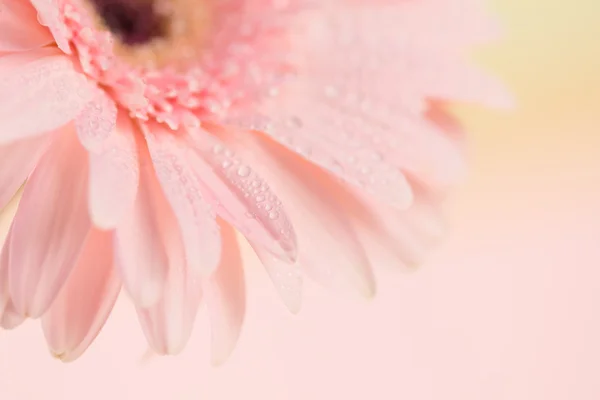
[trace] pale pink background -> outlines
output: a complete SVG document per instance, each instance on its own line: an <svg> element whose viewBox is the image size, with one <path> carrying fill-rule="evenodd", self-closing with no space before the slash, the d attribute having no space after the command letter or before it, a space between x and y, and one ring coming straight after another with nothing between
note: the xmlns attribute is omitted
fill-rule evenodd
<svg viewBox="0 0 600 400"><path fill-rule="evenodd" d="M576 6L560 0L497 0L498 7L512 32L505 43L486 52L485 61L516 88L520 108L515 114L496 114L473 110L460 110L472 131L473 174L469 183L455 196L448 209L454 232L419 271L411 274L379 270L379 295L371 302L321 290L312 284L308 285L301 315L291 317L279 302L264 272L249 254L247 274L249 288L247 321L237 350L225 367L211 368L206 315L200 317L194 337L185 353L177 358L141 360L146 348L130 305L124 298L95 345L75 364L64 365L49 356L36 322L13 332L0 332L0 400L75 399L204 399L319 400L324 399L443 400L600 400L600 117L600 53L596 52L600 30L593 19L600 9L596 0L580 0Z"/></svg>

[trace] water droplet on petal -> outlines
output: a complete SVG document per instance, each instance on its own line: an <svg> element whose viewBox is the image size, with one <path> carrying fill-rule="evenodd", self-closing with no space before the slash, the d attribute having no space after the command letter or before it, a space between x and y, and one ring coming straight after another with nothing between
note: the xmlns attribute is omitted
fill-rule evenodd
<svg viewBox="0 0 600 400"><path fill-rule="evenodd" d="M243 165L238 168L237 173L240 177L246 177L250 175L251 171L251 169L247 166Z"/></svg>
<svg viewBox="0 0 600 400"><path fill-rule="evenodd" d="M220 144L216 144L213 148L213 153L215 154L219 154L223 152L224 148L224 146Z"/></svg>

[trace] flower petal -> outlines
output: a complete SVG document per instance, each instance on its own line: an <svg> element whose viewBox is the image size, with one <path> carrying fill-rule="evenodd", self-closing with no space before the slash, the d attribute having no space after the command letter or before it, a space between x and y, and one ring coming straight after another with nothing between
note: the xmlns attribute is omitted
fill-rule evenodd
<svg viewBox="0 0 600 400"><path fill-rule="evenodd" d="M144 134L158 178L165 194L174 212L181 229L188 267L199 275L208 276L218 265L220 257L220 237L214 211L201 195L200 184L188 162L186 156L187 147L174 136L174 132L168 131L158 125L150 127L144 127Z"/></svg>
<svg viewBox="0 0 600 400"><path fill-rule="evenodd" d="M24 322L26 318L21 314L17 310L13 302L9 300L4 310L4 311L0 317L0 326L4 329L10 330L15 328L20 325Z"/></svg>
<svg viewBox="0 0 600 400"><path fill-rule="evenodd" d="M242 260L234 229L221 222L221 231L223 244L220 265L208 281L205 288L205 296L210 320L212 344L211 356L213 365L220 365L231 355L239 337L245 314L245 285Z"/></svg>
<svg viewBox="0 0 600 400"><path fill-rule="evenodd" d="M361 103L351 92L346 93L331 87L332 93L312 87L307 83L297 97L304 100L293 100L291 110L302 110L302 114L295 111L286 123L281 123L281 116L264 126L267 133L285 146L375 197L400 209L407 208L413 201L412 188L405 175L417 178L432 187L446 187L459 181L465 176L466 164L462 153L443 131L431 123L422 114L426 105L422 105L423 110L398 109L375 101ZM291 115L284 109L286 101L279 98L267 115Z"/></svg>
<svg viewBox="0 0 600 400"><path fill-rule="evenodd" d="M67 54L71 54L68 38L68 32L66 27L61 18L60 10L58 0L29 0L38 11L40 23L49 28L60 50Z"/></svg>
<svg viewBox="0 0 600 400"><path fill-rule="evenodd" d="M415 116L407 116L403 122L404 128L395 132L401 137L398 141L396 146L388 152L389 156L397 160L397 164L407 175L433 190L441 191L453 186L465 179L467 169L467 165L462 151L452 139L441 129L425 117Z"/></svg>
<svg viewBox="0 0 600 400"><path fill-rule="evenodd" d="M205 193L207 199L215 209L218 215L240 230L249 240L267 250L278 258L289 261L295 261L297 251L295 234L281 202L265 182L251 167L244 163L213 134L202 130L189 132L192 145L196 151L191 153L189 159L202 185L202 189ZM213 130L219 129L213 126Z"/></svg>
<svg viewBox="0 0 600 400"><path fill-rule="evenodd" d="M333 174L371 194L402 208L409 206L412 200L411 188L400 170L383 152L388 144L372 135L373 128L363 121L350 115L346 115L329 106L312 93L304 89L289 89L295 93L287 100L278 99L264 104L260 115L268 116L263 124L241 121L247 128L262 130L283 145Z"/></svg>
<svg viewBox="0 0 600 400"><path fill-rule="evenodd" d="M87 154L77 141L73 126L68 124L57 136L38 164L27 183L15 218L10 246L10 267L9 272L10 290L13 301L19 313L33 318L41 316L49 307L61 288L75 264L90 228L90 222L86 207L87 165Z"/></svg>
<svg viewBox="0 0 600 400"><path fill-rule="evenodd" d="M0 147L0 210L4 208L17 191L24 183L47 148L50 141L51 135L43 135L43 136L31 138L14 142Z"/></svg>
<svg viewBox="0 0 600 400"><path fill-rule="evenodd" d="M15 316L14 305L10 297L9 282L9 262L10 240L12 229L12 221L16 213L20 196L15 196L9 204L4 208L0 214L0 303L0 326L6 329L14 327L16 322L25 319ZM2 322L6 320L6 325Z"/></svg>
<svg viewBox="0 0 600 400"><path fill-rule="evenodd" d="M0 226L0 238L3 244L0 253L0 316L3 314L6 307L10 300L9 281L8 282L9 274L8 276L9 268L9 241L6 239L10 237L10 232L9 228L11 224L6 224L6 230L4 226Z"/></svg>
<svg viewBox="0 0 600 400"><path fill-rule="evenodd" d="M0 0L0 25L3 29L0 33L0 52L10 52L25 51L41 47L54 41L52 36L49 31L38 23L36 11L29 2L21 0Z"/></svg>
<svg viewBox="0 0 600 400"><path fill-rule="evenodd" d="M375 280L365 252L355 233L351 222L340 204L336 200L338 183L318 167L307 162L300 157L274 142L252 134L233 134L229 132L225 142L250 160L252 164L280 196L282 203L285 204L297 235L298 245L298 265L313 278L326 285L349 283L362 294L369 297L375 294ZM295 266L289 265L288 273L293 274Z"/></svg>
<svg viewBox="0 0 600 400"><path fill-rule="evenodd" d="M116 263L121 272L125 288L133 300L135 304L141 307L148 307L157 303L163 294L168 272L169 258L165 238L169 215L167 213L169 207L164 196L147 152L141 154L140 183L132 209L124 215L117 227L115 235L115 251Z"/></svg>
<svg viewBox="0 0 600 400"><path fill-rule="evenodd" d="M101 153L111 149L112 145L111 140L114 134L117 120L117 107L113 100L101 89L94 90L92 100L83 107L75 122L78 136L83 146L89 151L97 153ZM130 130L129 134L133 134Z"/></svg>
<svg viewBox="0 0 600 400"><path fill-rule="evenodd" d="M92 229L75 267L50 308L42 318L42 327L49 347L54 355L64 361L72 361L79 357L88 347L104 325L117 299L121 287L119 277L113 265L113 254L112 233L104 232Z"/></svg>
<svg viewBox="0 0 600 400"><path fill-rule="evenodd" d="M0 77L7 76L18 71L22 66L39 60L43 58L61 55L60 51L52 47L43 47L45 48L36 49L25 52L11 53L0 53Z"/></svg>
<svg viewBox="0 0 600 400"><path fill-rule="evenodd" d="M36 52L28 53L39 54L41 58L30 60L7 72L2 68L2 64L12 63L14 57L20 59L33 56L31 54L23 55L19 53L0 58L0 123L0 144L44 133L61 127L75 118L92 98L91 84L85 76L76 71L72 61L64 55L56 55L56 49L41 49Z"/></svg>
<svg viewBox="0 0 600 400"><path fill-rule="evenodd" d="M272 253L266 251L258 245L252 245L254 251L265 268L279 295L290 312L297 314L300 310L302 302L302 293L303 283L302 272L298 264L291 264L273 256Z"/></svg>
<svg viewBox="0 0 600 400"><path fill-rule="evenodd" d="M76 126L80 140L89 152L90 164L89 208L93 224L102 229L110 229L116 227L118 222L132 206L135 198L139 181L139 166L133 125L130 118L122 112L117 117L117 110L113 101L102 91L98 90L95 100L89 103L84 109L82 113L76 120Z"/></svg>
<svg viewBox="0 0 600 400"><path fill-rule="evenodd" d="M360 236L361 241L367 250L372 262L379 265L394 266L402 265L410 267L415 267L421 264L428 252L444 235L446 229L440 208L441 199L437 199L418 190L415 202L408 210L398 210L352 190L355 202L346 201L343 205L346 211L353 221Z"/></svg>
<svg viewBox="0 0 600 400"><path fill-rule="evenodd" d="M181 352L189 340L202 296L202 289L200 284L187 267L184 249L178 224L172 211L164 199L165 208L163 212L164 216L164 224L162 228L164 244L166 250L168 271L165 280L165 288L162 297L155 305L146 308L137 307L139 319L146 337L153 351L162 355L166 354L173 355Z"/></svg>

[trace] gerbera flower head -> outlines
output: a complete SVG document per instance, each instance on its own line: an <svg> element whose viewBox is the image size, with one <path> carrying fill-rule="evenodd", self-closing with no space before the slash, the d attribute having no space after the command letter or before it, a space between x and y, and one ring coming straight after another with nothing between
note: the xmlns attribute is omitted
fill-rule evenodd
<svg viewBox="0 0 600 400"><path fill-rule="evenodd" d="M465 61L466 49L494 37L496 30L475 1L441 0L332 0L316 2L307 0L0 0L0 209L5 207L26 181L0 256L0 324L13 329L26 318L39 318L52 353L65 361L78 358L98 334L123 287L136 306L143 330L153 350L162 354L178 353L187 342L200 302L207 303L213 331L215 361L223 360L233 348L243 319L245 288L235 229L244 235L264 265L285 303L293 312L299 309L303 272L327 284L344 275L368 296L374 293L373 256L387 249L399 262L415 263L441 229L437 210L440 197L464 173L460 129L443 110L442 102L456 99L503 106L507 99L501 88Z"/></svg>

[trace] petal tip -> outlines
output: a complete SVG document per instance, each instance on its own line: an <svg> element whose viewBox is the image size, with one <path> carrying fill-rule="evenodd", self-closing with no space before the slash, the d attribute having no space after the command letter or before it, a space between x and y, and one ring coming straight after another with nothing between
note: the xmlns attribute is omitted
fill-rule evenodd
<svg viewBox="0 0 600 400"><path fill-rule="evenodd" d="M217 368L223 366L228 360L231 356L235 349L235 345L233 345L228 348L214 349L211 353L211 367Z"/></svg>
<svg viewBox="0 0 600 400"><path fill-rule="evenodd" d="M5 310L0 319L0 327L6 330L12 330L22 324L26 318L22 315L12 310Z"/></svg>
<svg viewBox="0 0 600 400"><path fill-rule="evenodd" d="M302 306L302 302L301 298L296 301L291 302L289 301L286 302L286 307L291 314L295 316L299 314L301 310Z"/></svg>
<svg viewBox="0 0 600 400"><path fill-rule="evenodd" d="M107 215L100 214L96 211L91 210L90 208L89 213L90 219L94 227L101 231L110 231L118 228L119 218Z"/></svg>
<svg viewBox="0 0 600 400"><path fill-rule="evenodd" d="M362 276L358 276L353 279L353 286L360 296L368 300L372 300L376 297L377 289L375 280L371 277Z"/></svg>
<svg viewBox="0 0 600 400"><path fill-rule="evenodd" d="M50 308L54 296L49 297L48 295L44 296L37 295L39 292L30 297L27 293L11 293L13 307L11 312L5 311L4 317L10 315L10 319L16 317L17 315L25 319L36 319L41 318L46 311ZM21 296L28 296L24 298Z"/></svg>
<svg viewBox="0 0 600 400"><path fill-rule="evenodd" d="M377 291L376 286L374 283L370 283L365 285L363 286L365 287L361 288L361 293L365 299L370 300L374 300L377 294Z"/></svg>
<svg viewBox="0 0 600 400"><path fill-rule="evenodd" d="M56 351L49 347L49 351L52 357L58 361L62 362L63 364L67 364L77 360L79 358L78 356L73 354L68 351Z"/></svg>
<svg viewBox="0 0 600 400"><path fill-rule="evenodd" d="M143 355L141 355L138 361L138 365L142 366L143 365L147 365L159 355L151 348L153 347L148 346L148 348Z"/></svg>

